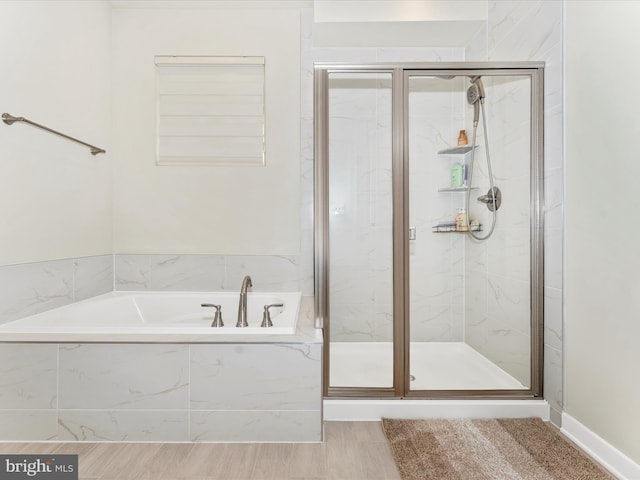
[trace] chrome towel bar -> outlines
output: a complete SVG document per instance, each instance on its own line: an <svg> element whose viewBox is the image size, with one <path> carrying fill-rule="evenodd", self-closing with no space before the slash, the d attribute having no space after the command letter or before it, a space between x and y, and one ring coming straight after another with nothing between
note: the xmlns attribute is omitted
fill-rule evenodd
<svg viewBox="0 0 640 480"><path fill-rule="evenodd" d="M75 138L56 131L44 126L31 121L23 117L16 117L11 115L7 113L2 113L2 119L5 124L10 125L16 122L23 122L51 133L83 145L90 148L91 154L95 155L99 153L106 153L105 150L81 141Z"/></svg>

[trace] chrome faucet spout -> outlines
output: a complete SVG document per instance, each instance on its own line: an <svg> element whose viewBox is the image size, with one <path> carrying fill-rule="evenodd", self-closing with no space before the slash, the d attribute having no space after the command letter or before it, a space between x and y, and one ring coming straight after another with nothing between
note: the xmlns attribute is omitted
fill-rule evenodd
<svg viewBox="0 0 640 480"><path fill-rule="evenodd" d="M243 280L240 291L239 303L238 312L238 318L237 322L236 327L241 328L248 327L247 316L247 292L248 288L252 287L252 281L250 276L246 275Z"/></svg>

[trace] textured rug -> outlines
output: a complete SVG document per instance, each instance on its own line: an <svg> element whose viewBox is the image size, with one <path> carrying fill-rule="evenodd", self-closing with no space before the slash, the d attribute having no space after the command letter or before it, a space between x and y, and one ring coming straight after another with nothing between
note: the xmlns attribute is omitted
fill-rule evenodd
<svg viewBox="0 0 640 480"><path fill-rule="evenodd" d="M438 480L608 480L615 479L567 441L556 431L537 418L522 419L436 420L417 420L383 419L383 429L390 443L392 453L401 476L405 480L431 479Z"/></svg>

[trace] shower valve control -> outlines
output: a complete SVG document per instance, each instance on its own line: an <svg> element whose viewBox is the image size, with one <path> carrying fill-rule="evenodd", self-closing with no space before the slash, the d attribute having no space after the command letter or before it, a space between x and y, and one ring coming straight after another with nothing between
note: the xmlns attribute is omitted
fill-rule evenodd
<svg viewBox="0 0 640 480"><path fill-rule="evenodd" d="M502 200L502 196L501 191L498 187L494 187L488 191L486 195L484 195L477 197L477 201L485 204L490 211L494 211L494 207L495 205L495 210L499 209L501 205Z"/></svg>

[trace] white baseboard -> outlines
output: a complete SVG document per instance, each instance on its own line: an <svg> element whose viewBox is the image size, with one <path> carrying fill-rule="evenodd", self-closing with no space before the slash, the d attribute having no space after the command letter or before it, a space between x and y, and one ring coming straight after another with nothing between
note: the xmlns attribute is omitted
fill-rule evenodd
<svg viewBox="0 0 640 480"><path fill-rule="evenodd" d="M568 414L563 412L562 417L562 426L561 431L605 468L618 478L624 480L635 480L640 479L640 466L631 459Z"/></svg>
<svg viewBox="0 0 640 480"><path fill-rule="evenodd" d="M545 400L377 400L338 400L324 399L323 417L325 421L374 421L379 420L383 417L390 418L515 418L538 417L548 422L550 415L550 406Z"/></svg>

